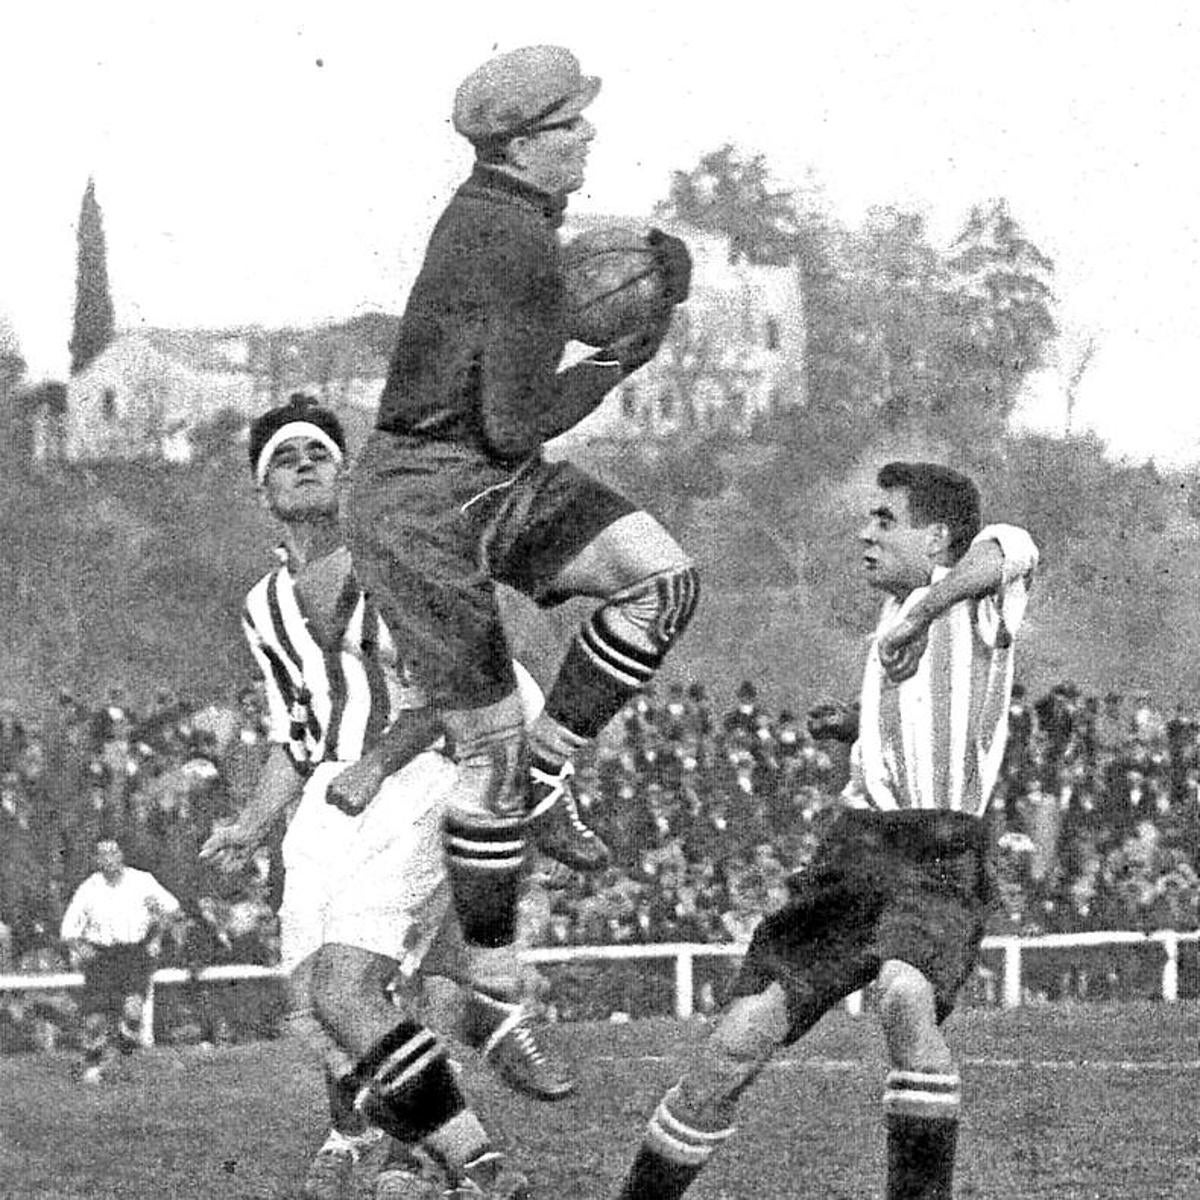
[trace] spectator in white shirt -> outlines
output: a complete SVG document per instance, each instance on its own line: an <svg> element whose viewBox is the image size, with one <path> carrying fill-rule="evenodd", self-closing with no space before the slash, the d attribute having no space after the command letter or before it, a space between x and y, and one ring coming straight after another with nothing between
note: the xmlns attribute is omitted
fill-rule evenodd
<svg viewBox="0 0 1200 1200"><path fill-rule="evenodd" d="M70 950L72 965L85 975L80 1011L83 1018L81 1079L96 1084L117 1053L129 1055L140 1041L145 999L164 932L182 916L180 902L148 872L126 866L120 845L112 840L101 840L96 844L95 870L76 890L63 917L60 936Z"/></svg>

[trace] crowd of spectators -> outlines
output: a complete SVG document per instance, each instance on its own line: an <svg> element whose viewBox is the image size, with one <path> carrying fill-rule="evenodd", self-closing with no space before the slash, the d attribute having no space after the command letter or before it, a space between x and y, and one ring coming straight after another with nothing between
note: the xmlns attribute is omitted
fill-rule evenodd
<svg viewBox="0 0 1200 1200"><path fill-rule="evenodd" d="M674 687L662 698L646 694L630 705L591 771L584 774L583 811L614 847L616 867L600 880L574 877L555 893L542 921L542 939L551 943L745 940L758 916L785 900L787 875L805 865L815 840L814 824L835 802L848 768L844 743L811 737L806 723L785 710L776 716L759 708L753 683L745 682L731 711L714 718L703 687ZM1020 687L1014 690L1009 748L991 816L1000 848L997 861L998 905L991 932L1029 934L1108 929L1196 929L1200 915L1200 724L1181 709L1167 719L1144 696L1089 698L1065 683L1031 705Z"/></svg>
<svg viewBox="0 0 1200 1200"><path fill-rule="evenodd" d="M808 861L823 814L834 807L848 768L846 741L812 734L805 715L765 709L748 680L732 700L715 706L700 683L647 691L627 706L578 776L584 815L613 848L613 866L598 877L582 877L549 865L534 873L525 912L527 939L539 945L596 945L647 942L745 942L758 918L786 900L788 876ZM61 969L57 932L66 901L88 872L97 838L116 837L131 864L149 870L182 900L189 919L168 960L178 965L274 961L277 932L272 912L280 883L278 864L266 853L244 878L225 880L200 864L196 852L214 822L231 814L261 762L264 738L261 694L247 687L235 708L196 708L164 694L141 713L114 696L93 711L65 694L44 718L0 713L0 971ZM998 907L992 931L1030 933L1106 929L1196 929L1200 922L1200 723L1182 708L1167 717L1144 696L1094 698L1064 683L1033 703L1015 688L1007 756L992 815L998 838Z"/></svg>
<svg viewBox="0 0 1200 1200"><path fill-rule="evenodd" d="M213 823L233 813L236 794L252 780L260 760L265 732L260 693L248 687L239 699L239 708L197 708L163 692L141 713L115 694L91 709L64 692L46 715L30 716L7 711L0 713L0 972L46 973L67 970L70 962L58 937L63 913L75 889L91 873L97 840L117 839L131 865L148 870L182 901L186 917L164 949L162 965L200 966L223 962L269 963L276 957L276 925L271 905L269 854L239 878L227 879L200 863L197 852ZM35 997L34 1001L57 1011L70 1007L59 996ZM28 997L15 996L4 1011L24 1015ZM206 1023L222 1021L221 1013L205 1011Z"/></svg>
<svg viewBox="0 0 1200 1200"><path fill-rule="evenodd" d="M569 876L551 891L536 939L547 944L605 944L629 942L745 941L759 916L786 900L788 875L807 861L816 841L815 818L833 804L845 775L846 746L814 741L803 719L786 710L774 714L760 706L753 683L742 683L732 709L714 712L703 685L672 685L662 697L652 691L641 695L624 710L590 765L578 775L581 812L613 849L613 865L602 877Z"/></svg>

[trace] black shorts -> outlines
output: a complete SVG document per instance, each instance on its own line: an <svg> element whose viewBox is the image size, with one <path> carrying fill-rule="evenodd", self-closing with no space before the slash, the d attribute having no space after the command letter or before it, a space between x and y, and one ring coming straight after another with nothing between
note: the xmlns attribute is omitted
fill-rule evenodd
<svg viewBox="0 0 1200 1200"><path fill-rule="evenodd" d="M126 998L131 995L146 996L154 967L153 962L144 944L98 947L96 955L83 966L84 982L81 999L82 1014L100 1013L119 1016Z"/></svg>
<svg viewBox="0 0 1200 1200"><path fill-rule="evenodd" d="M359 583L373 599L398 642L401 653L436 703L453 709L492 704L514 688L510 651L494 591L497 582L513 587L545 606L566 598L550 591L558 572L613 522L637 510L627 499L569 463L549 463L537 459L520 466L493 465L462 446L375 431L355 465L345 513L345 533Z"/></svg>
<svg viewBox="0 0 1200 1200"><path fill-rule="evenodd" d="M811 865L791 881L792 896L781 910L764 918L756 928L734 987L737 995L754 995L778 981L788 995L791 1041L800 1036L837 1002L872 981L887 960L898 959L918 968L934 987L939 1022L951 1012L958 991L975 964L991 904L989 837L984 821L962 813L913 811L889 813L849 810L839 816L822 842Z"/></svg>

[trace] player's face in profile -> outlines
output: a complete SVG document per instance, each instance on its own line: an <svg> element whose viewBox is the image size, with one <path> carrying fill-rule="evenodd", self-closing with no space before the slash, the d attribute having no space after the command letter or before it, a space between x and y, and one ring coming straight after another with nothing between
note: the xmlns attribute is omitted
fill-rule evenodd
<svg viewBox="0 0 1200 1200"><path fill-rule="evenodd" d="M340 465L327 445L319 439L298 435L281 442L272 455L263 487L266 504L277 517L284 519L337 515L339 501Z"/></svg>
<svg viewBox="0 0 1200 1200"><path fill-rule="evenodd" d="M576 191L583 185L590 142L595 137L595 129L586 118L579 116L567 123L542 130L518 140L520 144L515 149L516 161L530 182L547 193L560 195Z"/></svg>
<svg viewBox="0 0 1200 1200"><path fill-rule="evenodd" d="M864 547L862 561L863 572L870 586L902 599L914 589L929 583L931 568L929 528L913 524L906 491L901 488L889 489L876 489L869 504L868 518L859 535Z"/></svg>

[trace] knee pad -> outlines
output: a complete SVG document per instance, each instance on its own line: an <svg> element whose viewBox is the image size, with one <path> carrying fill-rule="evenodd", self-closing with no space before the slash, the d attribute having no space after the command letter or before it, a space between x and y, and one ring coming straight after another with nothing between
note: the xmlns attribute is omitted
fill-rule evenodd
<svg viewBox="0 0 1200 1200"><path fill-rule="evenodd" d="M593 653L603 658L612 673L627 673L632 686L641 687L646 681L637 667L656 669L672 644L686 628L694 613L699 598L699 573L691 564L652 575L614 594L595 612L584 633L585 640Z"/></svg>
<svg viewBox="0 0 1200 1200"><path fill-rule="evenodd" d="M523 711L519 693L515 690L496 703L479 709L447 711L444 715L447 738L447 753L458 766L458 777L446 802L447 808L458 813L486 818L523 812L526 802L527 780L527 752Z"/></svg>
<svg viewBox="0 0 1200 1200"><path fill-rule="evenodd" d="M457 765L457 778L445 803L443 822L443 844L453 900L466 943L488 947L510 943L515 936L518 894L526 856L523 822L528 800L529 784L522 707L516 690L495 704L472 710L459 710L445 714L450 753Z"/></svg>

